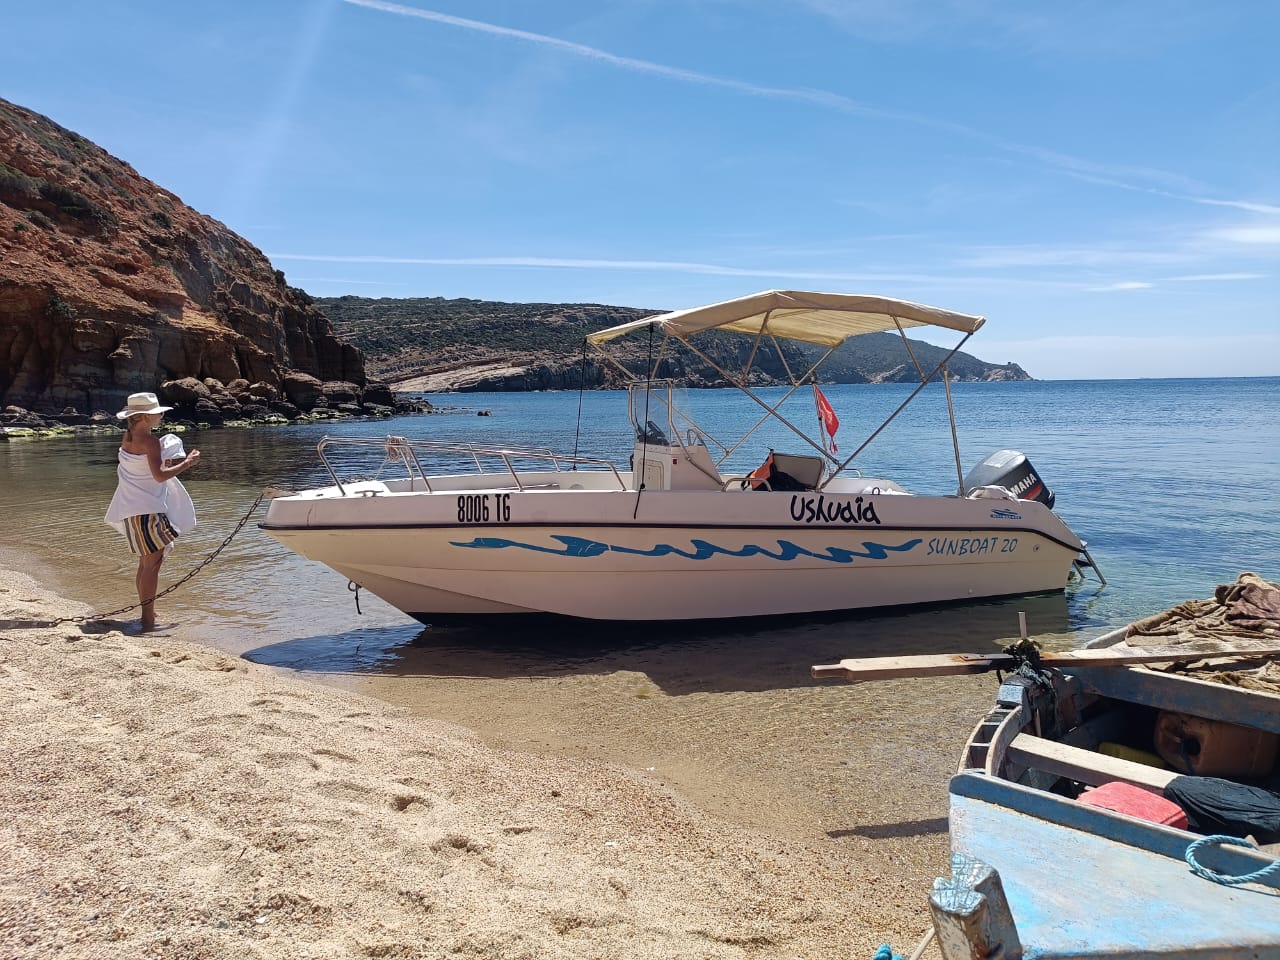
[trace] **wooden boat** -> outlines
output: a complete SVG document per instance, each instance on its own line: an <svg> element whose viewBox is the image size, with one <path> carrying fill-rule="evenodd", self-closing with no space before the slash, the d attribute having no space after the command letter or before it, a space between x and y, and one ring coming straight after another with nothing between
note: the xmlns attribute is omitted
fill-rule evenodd
<svg viewBox="0 0 1280 960"><path fill-rule="evenodd" d="M1216 829L1206 838L1204 810L1186 812L1167 799L1193 792L1262 784L1280 805L1277 745L1280 741L1280 693L1265 689L1271 679L1280 680L1280 627L1232 641L1220 628L1213 631L1218 651L1206 651L1194 628L1183 635L1192 641L1157 652L1132 648L1133 625L1099 639L1094 648L1061 655L1009 654L983 657L899 658L891 665L850 661L814 669L815 676L879 677L1010 669L1000 687L995 708L975 726L949 790L951 876L936 880L929 900L934 929L944 960L981 957L1026 958L1280 958L1280 845L1259 849L1234 825L1226 837ZM1149 661L1187 662L1157 669ZM1280 840L1256 827L1263 843Z"/></svg>

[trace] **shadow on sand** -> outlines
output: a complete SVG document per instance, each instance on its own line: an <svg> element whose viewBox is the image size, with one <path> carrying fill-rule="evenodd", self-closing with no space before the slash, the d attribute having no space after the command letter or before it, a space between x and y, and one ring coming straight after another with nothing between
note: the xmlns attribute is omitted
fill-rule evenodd
<svg viewBox="0 0 1280 960"><path fill-rule="evenodd" d="M389 677L531 678L630 671L645 674L668 695L729 691L759 691L829 684L811 679L810 666L849 657L956 652L994 652L1018 636L1018 612L1025 612L1031 636L1059 636L1068 630L1068 599L1061 594L915 609L908 612L811 616L784 620L715 621L695 623L610 623L570 620L530 620L482 626L387 627L289 640L249 650L244 656L251 661L306 672L334 674L378 674Z"/></svg>
<svg viewBox="0 0 1280 960"><path fill-rule="evenodd" d="M948 821L946 817L880 824L867 824L853 828L826 831L827 836L833 839L856 836L874 840L885 839L895 839L907 837L927 835L940 835L948 833Z"/></svg>

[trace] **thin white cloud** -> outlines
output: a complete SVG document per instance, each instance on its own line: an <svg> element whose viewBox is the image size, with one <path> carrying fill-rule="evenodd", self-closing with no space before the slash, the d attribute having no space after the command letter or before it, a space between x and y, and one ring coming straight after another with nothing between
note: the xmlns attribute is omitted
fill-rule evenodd
<svg viewBox="0 0 1280 960"><path fill-rule="evenodd" d="M856 36L891 43L903 43L923 38L932 43L943 37L949 42L965 42L981 51L1011 47L1033 56L1042 51L1066 51L1076 59L1119 58L1132 62L1153 49L1166 47L1205 30L1204 24L1231 18L1218 12L1223 7L1192 3L1160 3L1160 16L1152 16L1146 3L1104 2L1071 4L1069 16L1061 16L1056 5L1007 3L966 0L798 0L798 4L828 18L836 27Z"/></svg>
<svg viewBox="0 0 1280 960"><path fill-rule="evenodd" d="M1100 286L1089 288L1090 292L1107 292L1122 291L1143 290L1152 289L1154 284L1143 281L1122 281Z"/></svg>
<svg viewBox="0 0 1280 960"><path fill-rule="evenodd" d="M1175 199L1182 199L1201 204L1234 208L1269 215L1280 215L1280 205L1267 204L1247 201L1218 200L1200 197L1175 197Z"/></svg>
<svg viewBox="0 0 1280 960"><path fill-rule="evenodd" d="M498 257L390 257L366 255L322 255L274 253L268 255L270 260L333 263L432 266L514 267L549 269L572 269L669 272L706 275L796 279L873 280L895 279L922 282L944 279L949 282L952 277L938 278L912 274L842 273L745 268L694 262L649 260L625 260L520 256Z"/></svg>
<svg viewBox="0 0 1280 960"><path fill-rule="evenodd" d="M980 140L1009 153L1026 156L1051 169L1093 182L1121 189L1157 193L1180 201L1236 207L1261 213L1280 209L1272 205L1243 200L1223 200L1166 192L1170 189L1196 190L1200 187L1179 174L1147 168L1109 166L1032 145L1013 142L961 124L929 116L884 109L833 92L809 88L790 88L765 86L614 54L598 48L547 35L381 0L343 0L345 4L549 47L579 57L633 71L740 92L748 95L803 102L847 113L884 118ZM1127 182L1127 177L1166 185L1164 191Z"/></svg>
<svg viewBox="0 0 1280 960"><path fill-rule="evenodd" d="M381 286L387 286L396 285L380 280L359 280L342 277L294 277L289 279L289 284L296 285L307 283L315 284L324 283Z"/></svg>
<svg viewBox="0 0 1280 960"><path fill-rule="evenodd" d="M1196 274L1164 278L1164 282L1226 282L1268 279L1270 275L1262 273L1249 273L1240 272L1236 273Z"/></svg>
<svg viewBox="0 0 1280 960"><path fill-rule="evenodd" d="M1275 246L1280 245L1280 223L1274 224L1226 227L1207 231L1206 235L1214 239L1223 240L1236 244L1247 245Z"/></svg>
<svg viewBox="0 0 1280 960"><path fill-rule="evenodd" d="M958 256L955 262L960 267L989 270L1017 269L1021 268L1108 269L1119 267L1159 267L1224 265L1240 266L1245 264L1224 262L1239 259L1241 246L1265 248L1280 245L1280 223L1275 226L1239 226L1218 228L1185 235L1177 235L1164 247L1153 249L1138 246L1118 247L1111 244L1057 246L1029 244L1002 246L976 247ZM1197 278L1252 279L1265 275L1236 270L1219 272L1206 271L1192 275ZM1258 250L1260 256L1270 251Z"/></svg>
<svg viewBox="0 0 1280 960"><path fill-rule="evenodd" d="M838 94L815 89L770 87L614 54L601 49L551 36L380 0L342 0L347 4L550 47L582 58L605 63L624 69L710 86L719 87L757 96L802 101L850 112L918 123L927 123L953 130L962 129L955 125L909 114L881 109Z"/></svg>
<svg viewBox="0 0 1280 960"><path fill-rule="evenodd" d="M999 269L1023 267L1112 267L1120 264L1131 265L1166 265L1186 262L1190 257L1186 254L1170 251L1156 251L1136 249L1116 249L1102 245L1087 247L1057 247L1033 245L1019 245L1010 247L996 247L980 248L958 260L960 266L987 269Z"/></svg>
<svg viewBox="0 0 1280 960"><path fill-rule="evenodd" d="M1166 330L1157 336L1089 335L1058 335L1039 338L983 340L983 355L1017 357L1019 363L1035 377L1051 379L1077 379L1159 377L1280 376L1280 334L1264 333L1185 335Z"/></svg>
<svg viewBox="0 0 1280 960"><path fill-rule="evenodd" d="M863 283L872 284L888 283L936 287L970 287L1098 292L1133 290L1153 288L1158 284L1152 281L1120 281L1108 284L1094 282L1038 278L1016 278L971 272L930 274L887 271L852 272L745 267L685 261L519 256L483 257L400 257L394 256L267 253L272 262L288 262L439 267L510 268L541 270L566 270L642 272L711 276L756 278L771 282ZM1230 281L1264 279L1266 274L1240 273L1186 275L1162 278L1158 282ZM1102 255L1102 262L1112 262Z"/></svg>

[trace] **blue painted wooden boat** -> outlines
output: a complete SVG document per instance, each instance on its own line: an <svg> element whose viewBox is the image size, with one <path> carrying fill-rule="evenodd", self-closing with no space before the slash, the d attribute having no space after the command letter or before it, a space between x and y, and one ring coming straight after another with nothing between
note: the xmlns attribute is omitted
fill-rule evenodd
<svg viewBox="0 0 1280 960"><path fill-rule="evenodd" d="M1263 744L1273 752L1235 759L1249 769L1241 782L1258 782L1269 755L1274 778L1274 736L1280 733L1280 695L1142 667L1080 664L1049 668L1024 665L1002 681L995 709L976 726L948 792L952 877L936 880L929 903L943 960L979 958L1196 958L1200 960L1280 960L1280 865L1275 854L1235 841L1211 840L1191 831L1082 801L1081 789L1122 782L1157 792L1202 760L1198 753L1182 773L1131 759L1143 740L1161 734L1147 727L1169 716L1198 718L1207 730L1231 731L1235 744ZM1221 752L1201 765L1224 762ZM1123 741L1104 754L1098 747ZM1122 630L1106 639L1119 642Z"/></svg>

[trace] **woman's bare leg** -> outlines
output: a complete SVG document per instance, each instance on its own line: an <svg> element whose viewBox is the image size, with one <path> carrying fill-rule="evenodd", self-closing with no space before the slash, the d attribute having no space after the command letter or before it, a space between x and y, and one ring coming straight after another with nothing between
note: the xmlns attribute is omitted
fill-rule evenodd
<svg viewBox="0 0 1280 960"><path fill-rule="evenodd" d="M153 630L156 625L156 618L153 599L158 591L159 571L164 558L164 550L140 557L136 579L136 586L141 604L141 626L143 631Z"/></svg>

